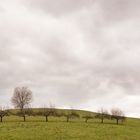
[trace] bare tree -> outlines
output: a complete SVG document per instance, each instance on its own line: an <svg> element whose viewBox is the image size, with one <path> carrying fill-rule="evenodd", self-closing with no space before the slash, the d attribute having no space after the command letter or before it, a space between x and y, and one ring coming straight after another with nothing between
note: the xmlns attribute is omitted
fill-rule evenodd
<svg viewBox="0 0 140 140"><path fill-rule="evenodd" d="M102 119L101 120L101 123L103 123L105 118L109 119L110 115L109 115L108 111L102 108L98 111L98 112L95 117L98 118Z"/></svg>
<svg viewBox="0 0 140 140"><path fill-rule="evenodd" d="M13 96L11 100L13 105L14 105L15 108L19 108L20 110L20 111L19 115L23 116L24 120L25 121L26 121L26 117L25 119L26 115L25 108L27 108L31 102L32 100L32 91L26 87L17 87L14 89L14 93Z"/></svg>
<svg viewBox="0 0 140 140"><path fill-rule="evenodd" d="M47 121L48 123L48 117L51 116L55 116L53 117L58 116L60 115L58 114L56 109L54 105L52 106L51 104L49 108L45 107L41 108L39 111L35 113L35 115L44 116L45 116L46 123Z"/></svg>
<svg viewBox="0 0 140 140"><path fill-rule="evenodd" d="M42 109L38 112L36 114L40 116L43 116L41 115L45 116L46 123L47 121L48 123L48 118L50 114L50 112L48 108L44 108Z"/></svg>
<svg viewBox="0 0 140 140"><path fill-rule="evenodd" d="M113 108L111 111L111 119L116 119L116 122L118 125L119 121L120 119L123 123L124 122L126 118L123 111L118 108Z"/></svg>
<svg viewBox="0 0 140 140"><path fill-rule="evenodd" d="M94 118L94 116L90 115L86 114L88 115L85 115L81 118L84 118L86 123L89 122L87 121Z"/></svg>
<svg viewBox="0 0 140 140"><path fill-rule="evenodd" d="M3 117L7 116L9 113L8 109L7 109L4 107L0 107L0 122L4 121L3 120Z"/></svg>
<svg viewBox="0 0 140 140"><path fill-rule="evenodd" d="M69 122L70 119L79 118L80 116L80 115L72 110L71 111L67 113L65 113L61 114L65 117L66 117L66 121Z"/></svg>

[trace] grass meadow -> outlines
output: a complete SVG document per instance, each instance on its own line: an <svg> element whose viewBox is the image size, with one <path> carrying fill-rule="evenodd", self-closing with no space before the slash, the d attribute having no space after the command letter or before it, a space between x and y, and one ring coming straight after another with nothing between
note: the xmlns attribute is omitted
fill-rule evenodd
<svg viewBox="0 0 140 140"><path fill-rule="evenodd" d="M116 125L116 124L115 120L105 120L103 124L101 124L99 119L93 119L88 121L88 123L85 123L84 119L82 117L79 119L71 119L70 122L66 122L66 118L62 117L59 118L55 117L49 117L49 121L45 123L45 117L41 116L34 116L36 117L31 116L27 116L26 121L27 122L23 122L23 118L22 117L14 116L5 116L2 123L0 123L0 140L140 140L140 119L128 118L127 119L123 124ZM87 112L84 111L78 111L79 115L81 116Z"/></svg>

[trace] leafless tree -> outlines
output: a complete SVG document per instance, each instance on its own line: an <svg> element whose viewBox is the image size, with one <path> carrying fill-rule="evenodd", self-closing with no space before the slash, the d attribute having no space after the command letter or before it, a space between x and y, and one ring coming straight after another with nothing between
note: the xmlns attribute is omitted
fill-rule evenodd
<svg viewBox="0 0 140 140"><path fill-rule="evenodd" d="M9 113L8 109L7 109L4 107L0 107L0 122L4 121L3 120L3 117L7 116Z"/></svg>
<svg viewBox="0 0 140 140"><path fill-rule="evenodd" d="M123 111L118 108L113 108L111 111L111 119L116 119L116 123L119 124L119 120L122 120L120 121L124 122L126 118Z"/></svg>
<svg viewBox="0 0 140 140"><path fill-rule="evenodd" d="M98 111L98 112L95 117L98 118L102 119L101 120L101 123L103 123L105 118L109 119L110 117L110 116L107 110L106 110L102 108Z"/></svg>
<svg viewBox="0 0 140 140"><path fill-rule="evenodd" d="M20 110L19 116L20 115L24 117L24 122L26 119L26 115L25 108L27 108L31 102L32 100L32 91L26 87L16 87L14 90L14 92L13 96L11 100L13 105L14 105L15 108L19 108Z"/></svg>
<svg viewBox="0 0 140 140"><path fill-rule="evenodd" d="M64 117L66 117L66 120L68 123L70 119L79 118L81 116L79 114L72 110L70 112L64 113L63 114Z"/></svg>
<svg viewBox="0 0 140 140"><path fill-rule="evenodd" d="M94 118L94 116L90 115L86 114L88 115L85 115L81 118L84 118L86 123L89 122L87 121Z"/></svg>
<svg viewBox="0 0 140 140"><path fill-rule="evenodd" d="M36 111L36 115L43 116L45 116L46 120L46 122L48 122L48 118L50 114L49 109L47 108L41 108L37 113Z"/></svg>
<svg viewBox="0 0 140 140"><path fill-rule="evenodd" d="M52 106L51 104L49 108L45 107L41 108L37 113L36 111L36 115L42 116L46 116L45 117L46 122L48 122L48 117L51 116L59 116L56 110L54 105Z"/></svg>

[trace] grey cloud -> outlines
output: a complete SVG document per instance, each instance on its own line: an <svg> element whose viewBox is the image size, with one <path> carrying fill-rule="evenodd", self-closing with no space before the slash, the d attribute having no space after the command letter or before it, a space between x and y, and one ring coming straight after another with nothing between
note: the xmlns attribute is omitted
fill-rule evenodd
<svg viewBox="0 0 140 140"><path fill-rule="evenodd" d="M53 14L55 16L59 16L63 15L76 11L80 9L88 6L92 3L93 3L92 1L88 0L87 1L83 0L66 0L68 1L62 0L57 1L55 0L50 0L52 1L46 0L39 0L41 1L36 0L32 1L34 0L30 0L23 3L25 3L26 6L26 4L34 8L40 9L42 12L42 10L49 14Z"/></svg>
<svg viewBox="0 0 140 140"><path fill-rule="evenodd" d="M140 4L139 0L133 0L135 1L127 0L113 0L115 1L109 0L107 3L105 0L101 0L101 6L104 12L104 16L108 19L111 19L113 22L113 19L116 23L117 20L122 20L127 19L131 17L133 18L134 17L138 17L139 15L139 7L138 5Z"/></svg>
<svg viewBox="0 0 140 140"><path fill-rule="evenodd" d="M93 10L94 13L95 11L94 12L95 7L94 7L96 4L99 11L101 9L103 16L102 18L107 22L116 22L122 20L128 19L131 17L139 17L139 4L140 4L139 0L133 0L135 1L127 0L108 0L108 2L105 1L107 0L76 0L78 1L70 0L66 0L68 1L62 0L57 1L55 0L50 1L48 0L43 0L39 1L35 0L30 0L24 2L25 5L34 8L32 9L37 9L41 11L43 11L47 14L51 14L54 16L67 16L67 14L71 14L83 9L88 9L86 8ZM100 13L97 13L97 16L100 16Z"/></svg>

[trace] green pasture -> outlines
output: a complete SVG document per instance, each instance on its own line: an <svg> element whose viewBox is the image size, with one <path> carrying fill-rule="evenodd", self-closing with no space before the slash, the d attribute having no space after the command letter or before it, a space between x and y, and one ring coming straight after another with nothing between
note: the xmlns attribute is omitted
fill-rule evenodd
<svg viewBox="0 0 140 140"><path fill-rule="evenodd" d="M87 124L82 117L83 115L88 114L94 115L94 113L83 111L78 110L77 113L79 113L81 117L76 119L71 119L70 122L66 122L66 118L62 117L49 117L49 121L45 123L45 117L41 116L27 116L26 118L26 122L23 122L23 118L22 117L14 116L7 116L3 118L3 122L1 123L0 124L0 140L140 140L140 119L128 118L127 119L123 124L116 125L115 120L105 120L103 124L102 123L101 124L99 119L95 119L89 120ZM62 110L66 112L69 110Z"/></svg>

